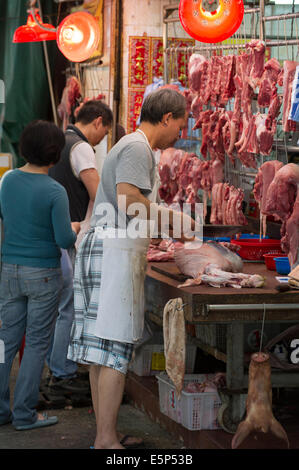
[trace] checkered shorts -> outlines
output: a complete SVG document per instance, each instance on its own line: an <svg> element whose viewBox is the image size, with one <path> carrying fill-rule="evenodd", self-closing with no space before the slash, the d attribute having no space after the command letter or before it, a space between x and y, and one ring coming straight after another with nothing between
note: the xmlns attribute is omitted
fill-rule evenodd
<svg viewBox="0 0 299 470"><path fill-rule="evenodd" d="M103 242L94 235L94 229L90 229L81 242L76 256L74 276L74 300L75 314L71 332L70 344L68 351L68 358L73 361L83 364L97 364L112 368L126 374L128 366L132 358L133 350L133 344L123 343L99 338L93 334L95 327L98 309L98 301L101 282L101 274L103 251Z"/></svg>

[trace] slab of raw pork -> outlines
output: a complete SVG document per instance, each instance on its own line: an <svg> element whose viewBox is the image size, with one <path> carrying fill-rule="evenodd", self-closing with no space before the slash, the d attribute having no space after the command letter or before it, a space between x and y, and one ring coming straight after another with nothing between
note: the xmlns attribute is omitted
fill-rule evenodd
<svg viewBox="0 0 299 470"><path fill-rule="evenodd" d="M281 234L282 235L281 244L283 251L287 251L291 267L296 263L298 258L299 238L298 232L299 220L299 166L293 163L285 165L276 172L275 176L268 189L265 207L265 214L270 215L275 215L282 221Z"/></svg>
<svg viewBox="0 0 299 470"><path fill-rule="evenodd" d="M266 234L266 220L267 216L265 213L265 208L267 196L268 189L270 185L273 180L276 173L283 165L283 163L277 160L276 160L266 162L260 167L256 176L253 192L255 200L259 203L259 208L260 210L262 231L265 238Z"/></svg>
<svg viewBox="0 0 299 470"><path fill-rule="evenodd" d="M259 106L264 107L269 107L271 100L273 91L273 87L277 88L276 87L277 82L282 70L278 61L276 58L272 58L267 62L266 62L260 84L258 98L258 102Z"/></svg>
<svg viewBox="0 0 299 470"><path fill-rule="evenodd" d="M236 225L247 225L247 220L242 210L242 204L244 197L244 191L239 188L236 188L225 183L216 183L212 189L212 199L211 216L210 220L211 224Z"/></svg>

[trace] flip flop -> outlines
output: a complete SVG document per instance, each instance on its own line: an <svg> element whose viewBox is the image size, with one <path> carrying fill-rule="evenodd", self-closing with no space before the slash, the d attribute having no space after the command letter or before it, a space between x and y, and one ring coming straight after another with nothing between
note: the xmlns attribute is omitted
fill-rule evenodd
<svg viewBox="0 0 299 470"><path fill-rule="evenodd" d="M49 416L45 413L43 413L44 419L35 421L34 423L26 425L15 426L15 429L20 431L25 430L29 430L44 427L53 425L57 423L58 422L58 418L56 416L48 417Z"/></svg>
<svg viewBox="0 0 299 470"><path fill-rule="evenodd" d="M123 436L121 440L120 438L120 444L124 446L125 448L130 449L138 448L145 445L143 441L130 444L126 444L126 440L131 439L136 439L136 437L128 434L127 434Z"/></svg>

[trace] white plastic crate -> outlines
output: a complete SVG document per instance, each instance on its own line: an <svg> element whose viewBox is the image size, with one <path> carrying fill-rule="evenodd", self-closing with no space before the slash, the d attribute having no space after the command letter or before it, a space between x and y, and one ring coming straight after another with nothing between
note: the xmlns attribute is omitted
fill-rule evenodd
<svg viewBox="0 0 299 470"><path fill-rule="evenodd" d="M166 374L161 374L157 376L159 388L159 397L160 411L178 423L190 430L213 429L221 429L217 419L219 409L221 405L221 401L217 392L195 393L189 393L183 390L179 400L174 386ZM184 387L189 383L193 382L200 383L213 378L215 374L190 374L184 376Z"/></svg>
<svg viewBox="0 0 299 470"><path fill-rule="evenodd" d="M147 344L136 350L135 357L129 367L129 370L133 371L136 375L141 376L157 375L158 374L165 370L164 344ZM188 374L193 373L195 363L197 346L192 344L186 344L186 358L185 373Z"/></svg>

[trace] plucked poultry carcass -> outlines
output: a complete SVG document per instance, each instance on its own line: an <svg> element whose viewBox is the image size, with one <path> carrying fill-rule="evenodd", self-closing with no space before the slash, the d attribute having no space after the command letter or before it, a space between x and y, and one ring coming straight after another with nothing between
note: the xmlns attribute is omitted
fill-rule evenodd
<svg viewBox="0 0 299 470"><path fill-rule="evenodd" d="M183 247L179 247L175 250L174 257L176 264L181 272L190 278L178 287L187 287L197 285L204 283L208 284L214 287L219 287L230 286L238 288L243 287L261 287L264 283L264 277L257 275L251 275L242 273L243 263L240 257L234 252L236 249L234 245L211 242L205 243L200 246L196 240Z"/></svg>
<svg viewBox="0 0 299 470"><path fill-rule="evenodd" d="M254 431L258 431L266 433L270 432L285 441L289 448L289 443L287 435L283 428L273 415L272 409L271 369L269 355L262 352L252 354L249 370L249 377L248 396L246 404L246 419L240 423L232 440L232 448L235 449L240 446L243 441Z"/></svg>

